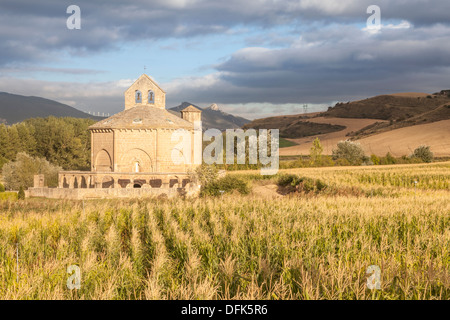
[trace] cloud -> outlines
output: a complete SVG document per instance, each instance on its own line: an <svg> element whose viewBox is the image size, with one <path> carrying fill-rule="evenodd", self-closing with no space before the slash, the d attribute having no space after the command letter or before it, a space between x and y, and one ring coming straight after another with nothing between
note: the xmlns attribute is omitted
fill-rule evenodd
<svg viewBox="0 0 450 320"><path fill-rule="evenodd" d="M118 0L78 1L81 11L81 30L67 30L66 25L68 3L60 1L3 0L0 6L0 70L10 75L0 77L0 90L27 95L36 95L67 102L80 109L113 113L123 109L123 92L132 80L88 83L46 81L34 79L17 79L13 76L25 71L64 74L95 74L101 71L85 69L41 67L75 56L83 56L89 59L93 53L118 49L131 43L159 39L189 39L202 42L202 36L220 34L241 36L248 46L222 58L221 62L212 66L214 72L203 76L178 78L161 85L167 92L167 106L174 106L183 101L207 105L214 102L243 115L256 117L260 114L295 112L305 103L312 105L326 105L336 101L347 101L384 93L407 91L433 92L445 88L450 80L450 2L446 0L426 1L422 0L396 1L380 0L376 3L381 9L382 28L378 33L369 32L364 28L368 15L365 9L374 3L370 0L315 1L311 0L259 1L164 0L123 2ZM173 44L169 46L157 44L176 53L185 49Z"/></svg>
<svg viewBox="0 0 450 320"><path fill-rule="evenodd" d="M335 25L306 32L288 47L272 49L259 47L248 47L236 52L224 62L215 66L217 72L203 77L178 79L167 85L172 95L171 99L184 97L188 100L203 103L221 103L225 104L252 103L291 104L312 103L325 104L335 100L346 101L386 93L406 91L417 91L428 92L442 89L450 82L450 27L445 25L436 25L417 28L384 28L376 35L368 34L355 26Z"/></svg>
<svg viewBox="0 0 450 320"><path fill-rule="evenodd" d="M269 29L280 26L302 26L312 23L327 25L338 23L365 23L367 18L366 9L373 2L368 0L344 0L340 1L322 0L295 0L275 1L269 0L249 1L231 0L227 1L197 0L152 1L136 0L131 3L117 0L81 1L76 2L81 9L81 30L67 30L66 21L69 16L66 12L68 4L60 1L48 0L37 1L31 0L3 0L0 6L0 65L16 62L37 61L53 61L62 50L74 54L80 54L115 49L122 43L152 39L183 38L202 36L210 34L229 34L238 28L245 26ZM383 23L387 29L393 20L405 21L418 26L450 23L450 3L446 0L436 0L431 4L424 0L396 1L379 0ZM278 41L286 42L281 36Z"/></svg>

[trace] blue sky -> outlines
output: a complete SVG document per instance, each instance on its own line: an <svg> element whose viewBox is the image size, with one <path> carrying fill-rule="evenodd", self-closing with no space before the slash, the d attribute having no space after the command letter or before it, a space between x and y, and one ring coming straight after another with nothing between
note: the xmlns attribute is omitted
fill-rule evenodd
<svg viewBox="0 0 450 320"><path fill-rule="evenodd" d="M66 103L84 111L115 113L123 109L123 92L144 70L166 90L166 107L173 107L185 101L205 107L215 102L225 111L252 119L273 115L302 113L304 103L309 105L308 111L323 110L339 101L349 101L386 93L403 92L433 92L450 88L450 3L446 0L377 1L381 11L381 28L377 33L366 29L367 7L375 3L364 0L296 0L212 1L198 0L134 1L130 3L117 0L82 1L32 0L1 0L0 5L0 91L26 95L36 95ZM76 3L81 9L81 30L68 30L66 7Z"/></svg>

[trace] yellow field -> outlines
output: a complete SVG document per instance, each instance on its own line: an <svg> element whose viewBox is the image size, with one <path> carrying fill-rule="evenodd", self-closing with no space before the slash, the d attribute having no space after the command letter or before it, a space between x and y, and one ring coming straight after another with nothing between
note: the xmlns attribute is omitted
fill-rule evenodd
<svg viewBox="0 0 450 320"><path fill-rule="evenodd" d="M0 297L4 299L446 299L450 299L450 163L424 165L294 169L286 172L322 179L339 193L297 194L275 197L269 193L262 194L255 190L275 184L275 178L262 180L256 176L260 171L231 173L248 179L254 190L250 195L226 194L221 197L204 199L176 200L151 199L102 201L96 200L81 202L34 199L22 201L0 201ZM66 285L68 265L78 265L81 270L81 289L69 290ZM372 264L380 267L381 290L368 290L366 270Z"/></svg>

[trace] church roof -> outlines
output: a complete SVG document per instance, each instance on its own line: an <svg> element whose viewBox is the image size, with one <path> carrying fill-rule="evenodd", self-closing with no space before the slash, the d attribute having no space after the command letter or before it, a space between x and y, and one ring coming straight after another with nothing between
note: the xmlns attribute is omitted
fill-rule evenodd
<svg viewBox="0 0 450 320"><path fill-rule="evenodd" d="M158 84L152 77L144 73L137 79L135 81L126 91L127 91L133 87L141 78L147 78L149 80L158 88L164 93L166 93Z"/></svg>
<svg viewBox="0 0 450 320"><path fill-rule="evenodd" d="M186 111L191 112L200 112L202 111L197 108L191 105L182 110L180 111L182 112Z"/></svg>
<svg viewBox="0 0 450 320"><path fill-rule="evenodd" d="M100 121L88 127L91 129L149 129L157 128L178 129L178 128L193 129L193 124L167 111L168 110L146 105L140 105L125 110L114 115L106 119Z"/></svg>

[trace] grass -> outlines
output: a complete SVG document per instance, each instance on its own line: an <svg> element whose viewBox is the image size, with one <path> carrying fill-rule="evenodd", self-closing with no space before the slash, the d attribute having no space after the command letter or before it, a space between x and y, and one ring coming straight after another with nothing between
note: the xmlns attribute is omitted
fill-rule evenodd
<svg viewBox="0 0 450 320"><path fill-rule="evenodd" d="M8 201L9 200L14 201L12 200L17 200L18 196L17 192L0 192L0 201L4 200Z"/></svg>
<svg viewBox="0 0 450 320"><path fill-rule="evenodd" d="M282 174L290 174L325 181L327 186L344 190L357 187L365 192L331 193L324 192L310 194L294 193L281 198L268 200L255 194L243 195L236 192L213 198L160 200L154 199L74 201L31 199L23 201L0 201L0 297L4 299L388 299L450 299L450 195L448 184L450 177L450 163L360 168L340 168L283 170ZM80 266L82 279L80 290L67 290L66 283L68 278L67 267L73 264ZM367 267L377 264L381 269L381 290L367 290ZM253 171L233 173L253 185L275 183L280 177L261 177ZM416 187L410 183L411 179L420 179ZM19 264L17 273L16 254L19 249Z"/></svg>
<svg viewBox="0 0 450 320"><path fill-rule="evenodd" d="M292 141L288 140L284 138L280 138L279 141L279 148L284 148L293 146L298 145L298 144Z"/></svg>

